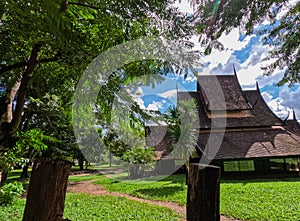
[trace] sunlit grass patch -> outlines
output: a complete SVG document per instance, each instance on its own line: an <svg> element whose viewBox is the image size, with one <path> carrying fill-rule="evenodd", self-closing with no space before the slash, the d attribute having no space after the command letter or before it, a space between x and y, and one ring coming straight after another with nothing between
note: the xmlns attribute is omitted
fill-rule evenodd
<svg viewBox="0 0 300 221"><path fill-rule="evenodd" d="M137 202L132 200L129 200L123 197L101 196L95 196L83 194L68 194L67 196L65 212L63 216L70 219L73 221L106 221L119 220L123 221L130 220L148 221L169 220L179 220L179 215L170 209L153 205L146 203Z"/></svg>
<svg viewBox="0 0 300 221"><path fill-rule="evenodd" d="M300 179L294 178L290 179L278 180L272 179L233 181L221 181L221 200L220 205L222 214L235 217L242 220L273 221L279 221L283 220L290 221L300 221ZM174 202L184 206L186 203L187 186L185 184L185 175L174 175L158 181L146 183L142 182L138 183L137 181L131 182L121 182L116 180L105 178L95 181L94 183L98 184L110 191L125 193L147 199Z"/></svg>
<svg viewBox="0 0 300 221"><path fill-rule="evenodd" d="M170 209L154 205L129 200L123 197L103 196L96 196L85 194L68 193L66 199L64 217L65 217L73 221L118 221L116 220L124 221L129 220L133 221L137 220L142 221L154 221L167 220L174 221L179 219L179 215ZM19 199L14 205L7 207L0 207L0 221L21 221L25 205L25 199Z"/></svg>
<svg viewBox="0 0 300 221"><path fill-rule="evenodd" d="M187 188L185 184L185 175L175 175L167 177L161 177L164 179L159 180L159 177L148 178L133 180L120 180L120 177L116 180L108 178L99 179L93 183L100 185L109 191L114 192L118 192L130 194L130 195L140 197L146 199L165 201L174 202L179 204L184 205L186 201L186 190Z"/></svg>

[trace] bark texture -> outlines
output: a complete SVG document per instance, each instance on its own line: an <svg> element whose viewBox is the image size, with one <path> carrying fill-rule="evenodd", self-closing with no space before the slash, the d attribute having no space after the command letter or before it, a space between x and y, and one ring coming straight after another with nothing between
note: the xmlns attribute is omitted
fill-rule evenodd
<svg viewBox="0 0 300 221"><path fill-rule="evenodd" d="M187 206L187 221L220 221L220 209L219 211L220 203L220 168L215 166L195 164L193 163L189 165L188 179Z"/></svg>
<svg viewBox="0 0 300 221"><path fill-rule="evenodd" d="M23 221L62 221L63 217L64 205L67 187L68 179L70 172L71 167L71 163L67 161L38 160L34 162L33 168L31 176L28 190L27 195L27 199L23 219Z"/></svg>

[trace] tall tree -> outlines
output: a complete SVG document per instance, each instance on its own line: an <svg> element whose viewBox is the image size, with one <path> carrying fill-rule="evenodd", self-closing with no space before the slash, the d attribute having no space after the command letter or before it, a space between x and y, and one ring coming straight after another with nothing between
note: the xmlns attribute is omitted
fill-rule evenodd
<svg viewBox="0 0 300 221"><path fill-rule="evenodd" d="M29 95L35 99L40 99L47 93L58 96L63 102L61 106L70 110L75 85L87 64L100 53L115 45L144 36L158 36L162 35L170 39L180 38L186 41L191 32L186 22L189 18L183 15L178 15L178 11L170 5L171 1L165 0L155 1L149 0L145 1L139 0L98 0L78 1L56 0L51 1L27 0L7 0L1 2L0 13L0 81L3 85L0 98L0 154L4 154L15 145L17 132L23 124L22 119L26 105L30 104ZM37 161L34 165L28 193L28 197L23 220L62 220L63 211L68 172L70 168L69 163L62 161L57 162ZM112 96L108 91L104 96ZM47 127L48 122L43 126ZM54 183L55 179L58 183Z"/></svg>

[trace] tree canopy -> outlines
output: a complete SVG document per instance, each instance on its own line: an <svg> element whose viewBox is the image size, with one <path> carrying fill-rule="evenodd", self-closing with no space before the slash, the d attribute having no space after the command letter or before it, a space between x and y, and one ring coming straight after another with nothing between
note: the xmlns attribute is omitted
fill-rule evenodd
<svg viewBox="0 0 300 221"><path fill-rule="evenodd" d="M115 45L144 36L163 36L169 38L187 39L192 31L189 25L186 25L187 16L182 15L175 8L170 5L171 1L133 1L129 0L117 1L96 0L82 1L72 1L60 0L50 1L24 0L14 1L8 0L1 3L0 20L0 79L2 86L1 93L0 134L1 146L5 146L3 141L10 137L18 130L21 123L25 105L29 96L39 100L46 94L56 95L61 99L63 108L69 110L75 86L86 65L100 53Z"/></svg>

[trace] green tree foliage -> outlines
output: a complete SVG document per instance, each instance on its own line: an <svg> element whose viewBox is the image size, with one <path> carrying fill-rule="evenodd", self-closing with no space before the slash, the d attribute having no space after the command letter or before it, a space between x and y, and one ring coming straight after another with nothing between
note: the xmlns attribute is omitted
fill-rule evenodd
<svg viewBox="0 0 300 221"><path fill-rule="evenodd" d="M112 125L107 132L103 134L103 138L104 142L107 146L113 155L117 156L124 162L130 163L128 167L129 173L129 177L133 178L140 177L144 175L144 171L147 165L155 161L155 156L154 149L146 145L145 130L144 124L144 120L138 113L134 108L122 108L120 109L115 107L111 112L112 120Z"/></svg>
<svg viewBox="0 0 300 221"><path fill-rule="evenodd" d="M165 118L168 125L167 129L168 139L168 145L174 156L179 157L184 161L184 163L188 164L190 158L196 150L197 146L199 130L199 121L197 111L197 107L194 99L189 100L183 100L178 103L176 108L169 108L168 112L165 114Z"/></svg>
<svg viewBox="0 0 300 221"><path fill-rule="evenodd" d="M262 21L268 20L272 26L263 31L265 35L264 42L275 47L270 53L268 58L276 59L268 66L263 68L267 75L272 74L276 68L285 70L285 74L283 79L278 84L288 83L292 85L297 82L300 82L300 63L299 42L300 36L299 32L300 22L300 4L299 0L294 6L289 5L290 1L286 0L268 0L264 1L248 0L220 0L210 1L204 0L200 1L190 0L190 2L195 8L196 29L200 37L200 41L206 48L205 53L210 53L213 47L220 50L224 49L222 44L218 40L222 33L228 33L234 28L238 27L242 33L249 35L255 31L255 26L259 25ZM277 14L288 7L288 10L282 18L278 18Z"/></svg>
<svg viewBox="0 0 300 221"><path fill-rule="evenodd" d="M162 36L172 39L180 38L185 42L193 31L187 23L188 17L178 13L177 9L170 6L171 1L133 1L129 0L115 1L98 0L80 1L72 1L58 0L50 1L24 0L16 1L8 0L1 3L0 20L0 80L2 88L0 100L1 105L0 116L0 148L3 153L14 146L16 140L14 139L16 131L28 121L35 122L35 126L44 131L46 135L55 137L59 140L56 136L65 137L69 135L59 126L55 128L53 122L58 120L57 114L64 114L66 119L70 120L71 107L75 85L83 71L92 59L105 50L115 45L144 36ZM101 106L105 102L110 101L110 96L115 95L110 91L115 91L119 83L116 79L110 79L114 86L101 91ZM38 104L46 94L58 97L61 103L47 104L53 108L42 109L43 104ZM137 72L136 63L124 68L128 76L134 76ZM25 104L29 96L33 99L28 105L35 103L39 111L28 108ZM151 62L139 66L149 70L149 65L155 63ZM57 112L57 105L60 105L63 111ZM32 117L28 116L27 111L32 113ZM65 121L57 124L70 124ZM155 70L161 70L158 66ZM23 116L24 111L27 118Z"/></svg>
<svg viewBox="0 0 300 221"><path fill-rule="evenodd" d="M77 83L81 75L89 63L102 52L116 45L132 40L138 39L143 36L152 37L164 36L169 39L176 39L180 38L183 43L187 42L192 30L190 25L185 22L190 18L184 15L180 15L176 9L170 6L171 0L142 0L94 0L80 1L54 0L50 1L44 0L5 0L0 2L0 80L1 86L0 107L0 156L6 155L15 145L18 140L15 132L20 131L34 135L28 141L35 147L35 136L39 137L42 134L34 134L32 129L36 128L46 136L56 139L44 141L48 148L43 151L43 156L48 156L55 159L60 158L67 152L71 152L74 144L74 136L70 133L71 123L71 105L73 101L73 94ZM102 94L101 101L110 103L110 97L118 86L118 82ZM139 70L134 63L133 67L128 66L123 81L130 76L134 76L136 72L127 70ZM29 209L25 210L36 214L40 212ZM60 205L52 205L57 209L61 212ZM150 64L144 64L145 69L150 69ZM43 201L42 197L38 197L34 201ZM57 196L63 197L63 192L58 192ZM101 119L103 124L109 117ZM64 177L66 171L62 171L60 175ZM33 185L33 191L40 188ZM44 147L40 142L38 147ZM26 146L26 142L21 144Z"/></svg>

